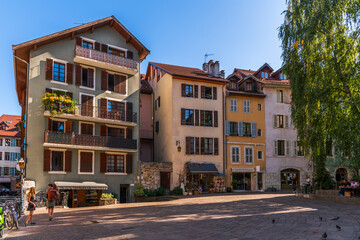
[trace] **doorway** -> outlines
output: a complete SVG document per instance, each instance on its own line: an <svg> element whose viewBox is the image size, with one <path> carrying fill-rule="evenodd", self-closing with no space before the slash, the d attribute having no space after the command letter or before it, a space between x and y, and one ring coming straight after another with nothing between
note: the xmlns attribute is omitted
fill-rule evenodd
<svg viewBox="0 0 360 240"><path fill-rule="evenodd" d="M336 171L336 182L339 182L345 180L343 179L347 179L347 170L344 168L338 168Z"/></svg>
<svg viewBox="0 0 360 240"><path fill-rule="evenodd" d="M263 173L257 173L257 190L262 190L263 188Z"/></svg>
<svg viewBox="0 0 360 240"><path fill-rule="evenodd" d="M232 173L232 176L233 182L236 181L236 186L234 190L251 190L251 173Z"/></svg>
<svg viewBox="0 0 360 240"><path fill-rule="evenodd" d="M128 195L129 185L127 184L121 184L120 187L120 198L119 196L120 203L127 203L128 201Z"/></svg>
<svg viewBox="0 0 360 240"><path fill-rule="evenodd" d="M291 186L292 180L293 178L297 178L297 186L299 189L300 185L300 174L299 170L294 169L290 168L289 169L285 169L281 171L281 189L284 190L291 190L292 188L292 184Z"/></svg>
<svg viewBox="0 0 360 240"><path fill-rule="evenodd" d="M170 172L160 172L160 186L167 190L170 190Z"/></svg>

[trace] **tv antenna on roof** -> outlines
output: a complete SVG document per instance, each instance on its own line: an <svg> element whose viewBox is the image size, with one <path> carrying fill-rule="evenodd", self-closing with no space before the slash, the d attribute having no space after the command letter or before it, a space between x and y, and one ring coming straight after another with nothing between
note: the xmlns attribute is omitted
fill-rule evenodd
<svg viewBox="0 0 360 240"><path fill-rule="evenodd" d="M209 56L216 55L214 54L210 54L206 53L205 56L205 64L207 61L207 57Z"/></svg>

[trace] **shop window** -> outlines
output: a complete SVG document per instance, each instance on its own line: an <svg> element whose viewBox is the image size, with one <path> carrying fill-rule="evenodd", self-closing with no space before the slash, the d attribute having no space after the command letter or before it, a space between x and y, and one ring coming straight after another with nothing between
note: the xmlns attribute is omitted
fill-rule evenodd
<svg viewBox="0 0 360 240"><path fill-rule="evenodd" d="M53 171L64 171L64 152L62 151L51 151L51 166L50 170Z"/></svg>
<svg viewBox="0 0 360 240"><path fill-rule="evenodd" d="M108 154L107 157L107 172L123 173L125 172L124 159L124 155L114 155Z"/></svg>

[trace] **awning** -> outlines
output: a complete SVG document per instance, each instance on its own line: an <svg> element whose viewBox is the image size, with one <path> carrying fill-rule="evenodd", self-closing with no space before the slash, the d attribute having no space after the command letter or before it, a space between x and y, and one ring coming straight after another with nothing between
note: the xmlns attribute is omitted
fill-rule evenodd
<svg viewBox="0 0 360 240"><path fill-rule="evenodd" d="M11 182L11 181L10 177L0 177L0 183L6 183Z"/></svg>
<svg viewBox="0 0 360 240"><path fill-rule="evenodd" d="M189 163L188 166L189 171L194 174L216 174L218 173L218 169L216 167L214 163Z"/></svg>
<svg viewBox="0 0 360 240"><path fill-rule="evenodd" d="M108 188L108 186L106 184L93 182L55 182L55 184L59 190L107 190Z"/></svg>
<svg viewBox="0 0 360 240"><path fill-rule="evenodd" d="M251 172L255 172L255 169L253 168L232 168L232 172L246 173Z"/></svg>

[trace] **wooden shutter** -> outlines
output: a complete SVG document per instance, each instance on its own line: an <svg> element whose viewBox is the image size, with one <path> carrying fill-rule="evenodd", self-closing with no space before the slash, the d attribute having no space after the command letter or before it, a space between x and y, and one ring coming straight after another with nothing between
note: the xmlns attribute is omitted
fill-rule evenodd
<svg viewBox="0 0 360 240"><path fill-rule="evenodd" d="M195 126L199 126L199 110L195 109Z"/></svg>
<svg viewBox="0 0 360 240"><path fill-rule="evenodd" d="M205 139L203 138L201 138L201 155L204 155L205 147Z"/></svg>
<svg viewBox="0 0 360 240"><path fill-rule="evenodd" d="M126 173L131 174L132 172L133 164L132 159L132 155L128 155L130 154L126 155Z"/></svg>
<svg viewBox="0 0 360 240"><path fill-rule="evenodd" d="M201 86L201 98L205 98L205 87L203 86Z"/></svg>
<svg viewBox="0 0 360 240"><path fill-rule="evenodd" d="M65 132L67 133L71 133L72 131L72 122L70 121L66 121L65 124Z"/></svg>
<svg viewBox="0 0 360 240"><path fill-rule="evenodd" d="M89 84L88 86L91 88L94 88L94 69L90 68L88 70L88 78L87 80Z"/></svg>
<svg viewBox="0 0 360 240"><path fill-rule="evenodd" d="M95 50L100 51L100 43L99 42L95 42Z"/></svg>
<svg viewBox="0 0 360 240"><path fill-rule="evenodd" d="M218 111L214 111L214 127L218 127Z"/></svg>
<svg viewBox="0 0 360 240"><path fill-rule="evenodd" d="M108 46L105 44L101 44L101 51L107 53L108 51Z"/></svg>
<svg viewBox="0 0 360 240"><path fill-rule="evenodd" d="M126 76L119 76L120 78L120 89L119 91L120 93L125 95L126 93L126 88L127 80Z"/></svg>
<svg viewBox="0 0 360 240"><path fill-rule="evenodd" d="M293 141L293 151L294 151L293 155L296 156L297 156L297 141Z"/></svg>
<svg viewBox="0 0 360 240"><path fill-rule="evenodd" d="M114 78L114 92L119 93L120 93L120 80L121 76L120 75L116 75L115 73Z"/></svg>
<svg viewBox="0 0 360 240"><path fill-rule="evenodd" d="M199 137L195 137L195 154L198 155L199 155L199 149L200 151L199 146Z"/></svg>
<svg viewBox="0 0 360 240"><path fill-rule="evenodd" d="M183 108L181 108L181 125L186 125L185 113L185 109Z"/></svg>
<svg viewBox="0 0 360 240"><path fill-rule="evenodd" d="M200 126L204 126L205 124L205 111L204 110L200 110Z"/></svg>
<svg viewBox="0 0 360 240"><path fill-rule="evenodd" d="M106 71L102 71L101 76L101 90L107 91L105 90L107 90L108 74Z"/></svg>
<svg viewBox="0 0 360 240"><path fill-rule="evenodd" d="M105 153L100 153L100 171L101 173L105 173L107 170L107 154Z"/></svg>
<svg viewBox="0 0 360 240"><path fill-rule="evenodd" d="M73 64L69 63L67 63L67 81L65 81L69 84L73 84Z"/></svg>
<svg viewBox="0 0 360 240"><path fill-rule="evenodd" d="M229 136L230 134L230 121L225 121L226 132L226 136Z"/></svg>
<svg viewBox="0 0 360 240"><path fill-rule="evenodd" d="M107 126L105 125L101 125L100 128L100 136L107 136Z"/></svg>
<svg viewBox="0 0 360 240"><path fill-rule="evenodd" d="M76 45L78 46L82 46L82 38L80 37L76 37Z"/></svg>
<svg viewBox="0 0 360 240"><path fill-rule="evenodd" d="M133 122L133 118L132 120L133 117L132 114L133 116L133 107L132 102L126 102L126 120L129 122Z"/></svg>
<svg viewBox="0 0 360 240"><path fill-rule="evenodd" d="M194 97L197 98L198 98L198 85L194 85Z"/></svg>
<svg viewBox="0 0 360 240"><path fill-rule="evenodd" d="M291 146L289 145L291 145L290 141L287 140L286 143L286 152L285 152L288 157L290 154L290 150Z"/></svg>
<svg viewBox="0 0 360 240"><path fill-rule="evenodd" d="M52 129L52 119L49 118L48 121L48 130L51 131Z"/></svg>
<svg viewBox="0 0 360 240"><path fill-rule="evenodd" d="M219 155L219 143L218 138L214 138L214 155Z"/></svg>
<svg viewBox="0 0 360 240"><path fill-rule="evenodd" d="M251 123L251 137L256 137L257 133L257 128L256 130L257 126L256 123L252 122L254 123Z"/></svg>
<svg viewBox="0 0 360 240"><path fill-rule="evenodd" d="M277 128L278 125L277 120L277 115L274 115L274 128Z"/></svg>
<svg viewBox="0 0 360 240"><path fill-rule="evenodd" d="M133 59L133 52L131 51L127 51L127 58L129 59Z"/></svg>
<svg viewBox="0 0 360 240"><path fill-rule="evenodd" d="M185 97L186 95L186 84L181 84L182 93L182 97Z"/></svg>
<svg viewBox="0 0 360 240"><path fill-rule="evenodd" d="M52 80L53 68L53 60L48 58L46 60L46 80Z"/></svg>
<svg viewBox="0 0 360 240"><path fill-rule="evenodd" d="M191 154L191 137L186 137L186 153L187 155Z"/></svg>
<svg viewBox="0 0 360 240"><path fill-rule="evenodd" d="M216 100L217 98L217 87L213 87L213 99Z"/></svg>
<svg viewBox="0 0 360 240"><path fill-rule="evenodd" d="M127 128L126 131L126 139L132 139L132 129L131 128Z"/></svg>
<svg viewBox="0 0 360 240"><path fill-rule="evenodd" d="M76 68L76 74L75 85L80 86L81 84L81 75L82 67L80 65L76 65L75 70Z"/></svg>
<svg viewBox="0 0 360 240"><path fill-rule="evenodd" d="M108 107L107 104L108 104L107 99L103 98L101 98L100 101L100 117L103 118L107 118L107 110L108 112L107 107Z"/></svg>
<svg viewBox="0 0 360 240"><path fill-rule="evenodd" d="M65 171L67 172L71 172L71 168L72 152L70 151L66 151L65 154Z"/></svg>
<svg viewBox="0 0 360 240"><path fill-rule="evenodd" d="M278 142L276 139L274 142L274 154L275 156L278 155Z"/></svg>
<svg viewBox="0 0 360 240"><path fill-rule="evenodd" d="M46 171L50 171L50 161L51 151L47 149L44 149L44 169L42 170Z"/></svg>
<svg viewBox="0 0 360 240"><path fill-rule="evenodd" d="M80 172L91 173L93 169L92 168L93 153L91 152L81 152L80 155L80 160L79 158L80 164Z"/></svg>
<svg viewBox="0 0 360 240"><path fill-rule="evenodd" d="M289 116L287 115L285 115L285 128L289 128Z"/></svg>

